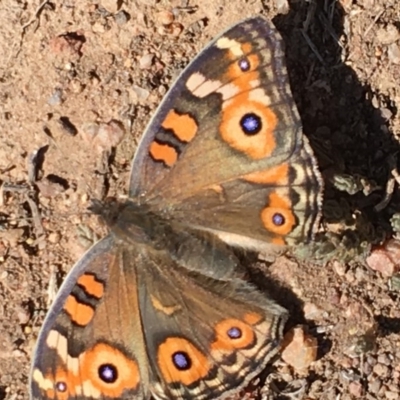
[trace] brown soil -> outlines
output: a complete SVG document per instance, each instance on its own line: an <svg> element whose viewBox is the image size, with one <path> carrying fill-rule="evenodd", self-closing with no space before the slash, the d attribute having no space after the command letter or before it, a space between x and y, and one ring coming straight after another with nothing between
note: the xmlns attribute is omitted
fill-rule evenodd
<svg viewBox="0 0 400 400"><path fill-rule="evenodd" d="M63 278L96 235L101 236L104 232L96 217L87 212L89 199L125 194L131 159L146 124L176 75L214 35L241 19L260 13L272 19L286 42L287 62L294 96L308 136L315 151L326 183L323 230L315 246L301 249L293 256L280 257L267 271L278 281L280 289L272 291L277 300L292 312L288 327L301 323L307 325L311 335L318 339L318 360L301 374L279 360L271 369L276 375L258 380L245 396L254 397L261 391L263 398L287 398L285 390L297 399L400 399L400 298L398 290L397 265L383 267L385 275L372 270L364 260L373 245L393 236L390 220L400 207L397 187L387 186L397 166L398 141L400 133L400 5L398 0L285 1L237 0L168 1L146 0L43 1L28 2L1 0L0 8L0 400L27 399L28 373L33 347L50 301ZM125 137L110 157L102 157L97 147L82 134L89 123L107 123L111 120L121 121L126 129ZM162 23L171 16L164 11L174 11L175 25L166 27ZM260 262L253 271L256 276L267 266ZM394 259L398 261L399 255L395 242Z"/></svg>

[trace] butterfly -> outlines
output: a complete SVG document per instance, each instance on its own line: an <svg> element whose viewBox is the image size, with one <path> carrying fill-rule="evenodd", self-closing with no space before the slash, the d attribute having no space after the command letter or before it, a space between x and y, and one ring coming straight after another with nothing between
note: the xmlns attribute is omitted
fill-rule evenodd
<svg viewBox="0 0 400 400"><path fill-rule="evenodd" d="M43 324L33 358L30 379L30 399L61 400L84 399L221 399L242 388L265 367L267 363L278 351L288 312L245 279L243 270L232 247L262 251L311 241L318 226L322 199L322 182L312 150L302 131L301 122L291 94L285 63L282 40L273 26L262 17L254 17L238 23L217 37L190 63L170 89L147 127L133 161L128 200L119 204L117 215L108 220L110 233L91 248L68 274Z"/></svg>

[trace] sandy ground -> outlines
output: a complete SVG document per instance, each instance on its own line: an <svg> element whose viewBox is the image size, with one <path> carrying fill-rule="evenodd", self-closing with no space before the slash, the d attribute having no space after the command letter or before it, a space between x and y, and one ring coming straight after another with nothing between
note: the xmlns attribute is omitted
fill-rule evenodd
<svg viewBox="0 0 400 400"><path fill-rule="evenodd" d="M400 399L400 314L398 265L400 245L396 238L396 214L400 206L396 180L399 148L400 8L398 0L284 1L235 0L169 1L82 1L62 0L29 2L2 0L0 4L0 386L0 400L27 399L28 372L34 343L54 293L65 275L91 242L105 232L96 217L87 212L89 199L125 194L131 159L148 119L178 73L215 34L241 19L260 13L272 19L286 42L287 61L294 97L326 184L322 229L316 245L279 258L272 264L248 261L254 274L266 273L280 282L281 289L272 291L277 300L292 312L288 327L303 323L318 342L318 358L306 371L300 372L279 361L254 383L246 393L247 398L282 399ZM109 158L102 157L96 144L88 139L95 126L118 120L126 129L125 137ZM164 26L171 14L175 15L172 25ZM112 130L117 136L120 131L116 124Z"/></svg>

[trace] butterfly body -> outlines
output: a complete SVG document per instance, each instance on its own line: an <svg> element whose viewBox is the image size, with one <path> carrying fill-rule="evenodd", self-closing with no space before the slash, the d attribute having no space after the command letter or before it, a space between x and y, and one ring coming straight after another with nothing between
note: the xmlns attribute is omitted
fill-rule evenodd
<svg viewBox="0 0 400 400"><path fill-rule="evenodd" d="M301 123L291 96L279 36L267 21L258 17L239 23L218 37L190 64L170 90L147 128L133 162L128 199L108 221L110 234L91 248L69 273L42 328L33 362L30 382L32 399L147 399L151 396L162 399L220 399L241 388L261 371L269 360L277 353L287 312L246 281L241 266L230 246L260 250L308 241L312 238L319 220L322 184L312 151L301 130Z"/></svg>

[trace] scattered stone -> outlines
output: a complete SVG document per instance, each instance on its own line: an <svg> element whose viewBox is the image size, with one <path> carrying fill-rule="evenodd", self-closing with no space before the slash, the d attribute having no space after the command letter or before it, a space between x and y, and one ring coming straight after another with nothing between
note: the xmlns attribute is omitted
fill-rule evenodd
<svg viewBox="0 0 400 400"><path fill-rule="evenodd" d="M125 131L123 124L120 121L112 120L107 123L87 123L83 125L82 130L82 135L85 141L90 144L100 152L109 150L114 147L115 147L122 141Z"/></svg>
<svg viewBox="0 0 400 400"><path fill-rule="evenodd" d="M139 67L142 69L146 69L150 68L153 62L154 58L154 54L149 53L144 55L139 59Z"/></svg>
<svg viewBox="0 0 400 400"><path fill-rule="evenodd" d="M371 269L376 271L387 277L390 277L400 270L400 242L395 239L390 239L382 245L374 247L371 251L371 254L367 257L366 262Z"/></svg>
<svg viewBox="0 0 400 400"><path fill-rule="evenodd" d="M57 232L51 232L48 236L48 241L51 243L55 244L59 243L60 239L61 239L61 235Z"/></svg>
<svg viewBox="0 0 400 400"><path fill-rule="evenodd" d="M377 362L387 366L390 366L392 363L392 361L386 353L385 353L378 355Z"/></svg>
<svg viewBox="0 0 400 400"><path fill-rule="evenodd" d="M171 36L177 37L181 34L183 30L183 26L179 23L177 22L173 22L175 23L172 23L170 28L170 32L169 32Z"/></svg>
<svg viewBox="0 0 400 400"><path fill-rule="evenodd" d="M131 19L130 14L123 10L122 10L118 12L117 12L114 17L116 23L120 26L124 25Z"/></svg>
<svg viewBox="0 0 400 400"><path fill-rule="evenodd" d="M385 378L389 376L390 370L388 366L378 363L373 367L373 372L379 377L381 378Z"/></svg>
<svg viewBox="0 0 400 400"><path fill-rule="evenodd" d="M54 90L54 91L48 100L49 101L47 101L50 106L55 106L61 104L63 100L63 91L59 88L58 88Z"/></svg>
<svg viewBox="0 0 400 400"><path fill-rule="evenodd" d="M396 43L394 43L388 46L388 57L391 62L398 65L399 63L400 65L400 48L398 44Z"/></svg>
<svg viewBox="0 0 400 400"><path fill-rule="evenodd" d="M371 393L376 394L378 393L382 385L382 381L378 378L374 378L368 385L368 389Z"/></svg>
<svg viewBox="0 0 400 400"><path fill-rule="evenodd" d="M337 274L338 276L343 277L345 276L347 269L347 265L344 263L337 260L335 260L332 262L332 266L334 270Z"/></svg>
<svg viewBox="0 0 400 400"><path fill-rule="evenodd" d="M66 188L62 183L58 182L55 181L47 177L39 181L36 181L35 184L39 190L40 191L40 195L46 198L51 198L56 196L64 192Z"/></svg>
<svg viewBox="0 0 400 400"><path fill-rule="evenodd" d="M274 0L278 15L279 14L286 14L288 13L290 9L289 5L288 0Z"/></svg>
<svg viewBox="0 0 400 400"><path fill-rule="evenodd" d="M364 389L361 383L359 382L353 381L349 383L348 388L350 394L356 398L360 398L364 396Z"/></svg>
<svg viewBox="0 0 400 400"><path fill-rule="evenodd" d="M303 308L304 316L307 320L315 320L322 319L323 315L323 310L313 303L306 303Z"/></svg>
<svg viewBox="0 0 400 400"><path fill-rule="evenodd" d="M138 100L143 101L147 100L150 94L150 91L146 89L139 86L133 84L132 86L131 84L131 89L134 95L132 96L133 98L133 100Z"/></svg>
<svg viewBox="0 0 400 400"><path fill-rule="evenodd" d="M393 43L400 39L400 33L398 29L395 25L391 24L390 24L385 27L378 29L376 33L376 38L379 43L383 45L388 45Z"/></svg>
<svg viewBox="0 0 400 400"><path fill-rule="evenodd" d="M103 34L106 30L105 26L103 21L96 21L92 26L92 31L95 33L99 34Z"/></svg>
<svg viewBox="0 0 400 400"><path fill-rule="evenodd" d="M82 55L82 47L86 40L85 36L79 31L75 32L69 32L60 35L50 40L49 45L51 50L54 54L66 57L76 56L79 57Z"/></svg>
<svg viewBox="0 0 400 400"><path fill-rule="evenodd" d="M101 6L109 12L109 13L114 14L121 8L123 2L121 1L123 0L101 0L100 2Z"/></svg>
<svg viewBox="0 0 400 400"><path fill-rule="evenodd" d="M81 94L84 89L85 87L86 86L77 79L75 79L71 81L70 86L71 92L75 94Z"/></svg>
<svg viewBox="0 0 400 400"><path fill-rule="evenodd" d="M24 234L24 230L21 228L15 228L17 229L0 230L0 241L7 242L10 248L15 248L22 239L22 238Z"/></svg>
<svg viewBox="0 0 400 400"><path fill-rule="evenodd" d="M16 312L18 320L21 325L24 325L28 323L30 319L30 314L27 309L26 309L22 307L18 307Z"/></svg>
<svg viewBox="0 0 400 400"><path fill-rule="evenodd" d="M298 372L306 372L310 365L316 360L318 347L318 343L316 338L306 333L303 326L299 326L291 329L285 336L282 343L282 349L281 358Z"/></svg>
<svg viewBox="0 0 400 400"><path fill-rule="evenodd" d="M386 391L385 394L386 399L391 400L398 400L399 398L399 393L397 392L390 391Z"/></svg>
<svg viewBox="0 0 400 400"><path fill-rule="evenodd" d="M175 18L173 13L169 11L165 10L160 12L156 15L157 22L158 22L163 25L167 26L173 23Z"/></svg>

